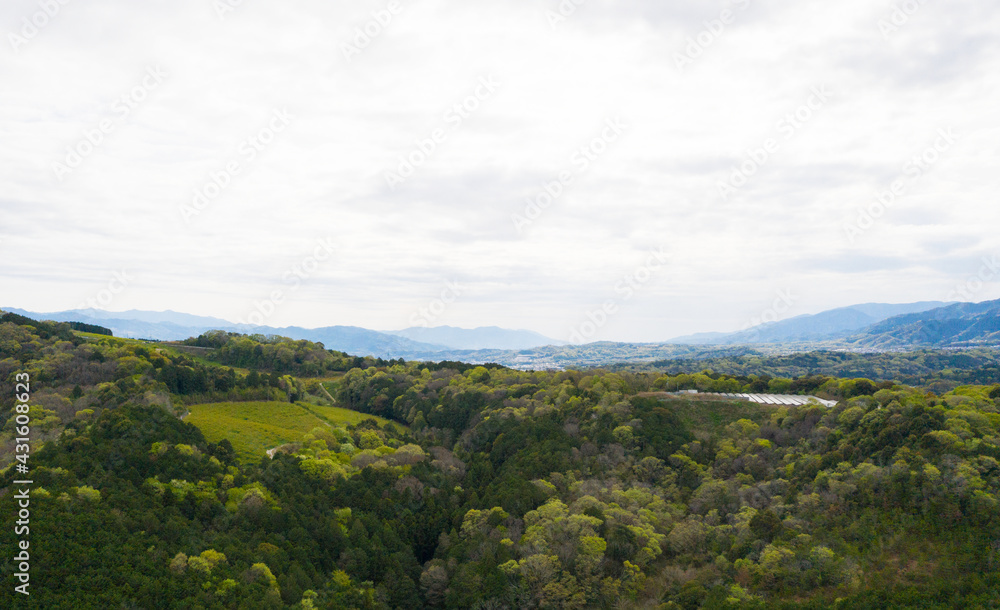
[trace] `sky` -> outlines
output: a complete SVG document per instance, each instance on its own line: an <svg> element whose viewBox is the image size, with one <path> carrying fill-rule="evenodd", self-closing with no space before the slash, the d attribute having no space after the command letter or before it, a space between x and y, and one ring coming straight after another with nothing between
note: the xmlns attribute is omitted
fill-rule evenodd
<svg viewBox="0 0 1000 610"><path fill-rule="evenodd" d="M559 340L661 341L689 332L738 330L757 323L866 302L979 301L1000 298L1000 170L1000 4L977 1L765 1L413 0L356 2L233 0L5 0L0 11L0 305L43 312L77 308L171 310L276 326L352 325L378 329L447 325L530 329Z"/></svg>

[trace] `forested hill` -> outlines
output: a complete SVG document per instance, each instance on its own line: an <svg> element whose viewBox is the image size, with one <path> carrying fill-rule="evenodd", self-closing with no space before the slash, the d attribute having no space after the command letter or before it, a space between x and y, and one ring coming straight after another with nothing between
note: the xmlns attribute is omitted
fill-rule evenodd
<svg viewBox="0 0 1000 610"><path fill-rule="evenodd" d="M74 332L67 324L0 319L0 377L8 389L0 397L0 454L6 467L13 460L14 375L30 373L32 429L31 598L13 594L12 564L5 559L0 604L4 608L753 608L997 607L1000 600L1000 386L961 386L939 394L886 381L811 375L795 379L698 373L576 371L530 372L458 363L418 363L357 358L302 341L229 335L204 336L186 345L163 345ZM718 392L783 391L838 399L838 406L765 406L730 400L685 398L663 391L689 388ZM12 470L0 474L0 545L13 549ZM398 422L337 420L333 404ZM271 459L250 441L281 437ZM190 411L204 416L200 428L180 418ZM261 408L270 421L250 421Z"/></svg>
<svg viewBox="0 0 1000 610"><path fill-rule="evenodd" d="M667 359L646 363L629 363L608 367L614 370L637 370L644 371L663 370L675 372L696 373L707 369L720 373L742 377L793 378L821 375L839 378L865 378L878 381L891 381L928 388L940 393L968 384L988 385L1000 383L1000 351L993 349L941 350L923 349L914 351L862 353L820 351L782 355L738 354L700 359Z"/></svg>

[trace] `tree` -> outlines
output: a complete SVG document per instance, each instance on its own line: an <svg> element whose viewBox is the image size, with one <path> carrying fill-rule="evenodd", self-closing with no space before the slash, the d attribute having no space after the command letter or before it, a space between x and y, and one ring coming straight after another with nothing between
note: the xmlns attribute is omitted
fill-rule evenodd
<svg viewBox="0 0 1000 610"><path fill-rule="evenodd" d="M781 533L783 526L781 519L769 508L758 512L749 522L749 526L755 537L769 543Z"/></svg>

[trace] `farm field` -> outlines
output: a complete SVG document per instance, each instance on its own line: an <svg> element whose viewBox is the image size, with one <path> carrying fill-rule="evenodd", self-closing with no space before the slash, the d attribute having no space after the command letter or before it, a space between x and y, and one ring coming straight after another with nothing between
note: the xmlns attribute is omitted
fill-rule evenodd
<svg viewBox="0 0 1000 610"><path fill-rule="evenodd" d="M209 442L217 442L228 438L240 459L244 462L257 461L266 454L267 450L286 443L298 441L306 433L317 427L342 424L356 424L370 418L378 420L381 426L388 422L383 419L365 415L347 409L281 402L241 402L237 403L215 403L192 405L186 421L198 427Z"/></svg>
<svg viewBox="0 0 1000 610"><path fill-rule="evenodd" d="M672 398L664 399L664 404L673 410L684 424L691 429L704 431L710 434L722 434L728 424L741 419L748 419L760 425L767 422L771 413L775 410L776 406L758 404L749 402L717 399L707 400Z"/></svg>
<svg viewBox="0 0 1000 610"><path fill-rule="evenodd" d="M311 404L306 404L302 406L332 425L355 425L367 419L375 419L381 427L390 424L395 427L398 431L402 432L406 429L402 425L383 418L372 415L365 414L345 408L326 406Z"/></svg>

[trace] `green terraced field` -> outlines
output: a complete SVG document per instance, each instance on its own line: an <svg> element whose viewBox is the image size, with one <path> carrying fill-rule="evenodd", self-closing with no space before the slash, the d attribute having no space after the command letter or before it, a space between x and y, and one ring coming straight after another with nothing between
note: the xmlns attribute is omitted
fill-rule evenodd
<svg viewBox="0 0 1000 610"><path fill-rule="evenodd" d="M218 442L225 438L231 442L241 461L256 461L266 454L267 450L282 444L301 440L302 436L314 428L329 425L357 424L365 419L374 418L383 426L388 421L342 408L275 402L248 402L228 403L192 405L186 421L198 427L209 442Z"/></svg>
<svg viewBox="0 0 1000 610"><path fill-rule="evenodd" d="M390 424L400 431L404 431L405 427L401 424L378 417L339 407L322 406L310 404L304 406L323 419L334 425L355 425L367 419L375 419L381 427Z"/></svg>

